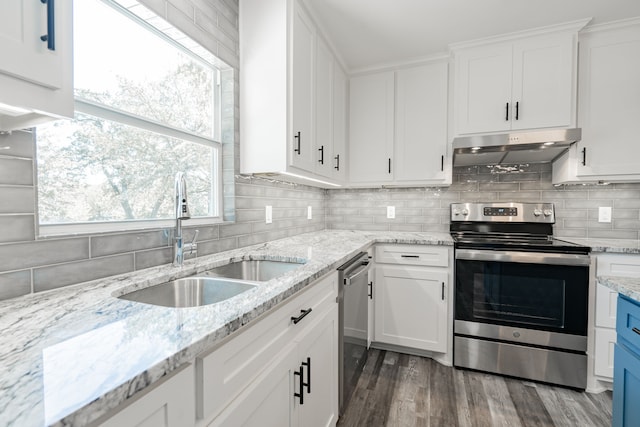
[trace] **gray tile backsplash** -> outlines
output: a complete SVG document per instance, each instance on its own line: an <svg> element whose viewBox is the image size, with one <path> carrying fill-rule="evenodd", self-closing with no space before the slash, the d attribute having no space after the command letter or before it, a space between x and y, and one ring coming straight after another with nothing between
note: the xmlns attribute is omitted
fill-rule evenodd
<svg viewBox="0 0 640 427"><path fill-rule="evenodd" d="M348 229L402 231L449 231L449 205L453 202L501 201L540 202L553 202L556 208L555 234L560 237L581 237L640 239L640 184L582 185L554 186L551 182L551 164L546 164L519 165L514 171L506 171L501 168L485 166L461 167L454 168L453 184L446 188L372 189L330 190L327 196L327 229ZM602 206L613 207L612 223L598 223L598 208ZM386 219L386 207L391 205L396 207L396 219Z"/></svg>
<svg viewBox="0 0 640 427"><path fill-rule="evenodd" d="M235 107L224 109L222 119L224 219L229 223L195 227L185 222L184 237L190 241L195 229L199 230L198 256L202 256L306 232L327 229L410 231L448 231L449 203L461 201L544 201L556 203L557 212L556 235L569 237L640 238L640 184L589 185L554 187L551 183L551 165L534 165L516 168L476 167L455 168L453 184L446 188L324 190L305 186L273 182L267 179L238 177L239 165L238 51L238 0L141 0L144 4L169 20L180 29L209 48L233 68L223 71L223 97L235 99ZM38 239L35 234L36 195L34 179L34 155L36 146L31 132L22 131L0 136L0 300L135 270L170 263L172 258L168 229ZM599 206L613 206L613 223L602 224L597 221ZM265 224L265 205L273 206L273 224ZM386 219L386 206L396 206L396 219ZM307 206L312 206L312 220L307 219Z"/></svg>

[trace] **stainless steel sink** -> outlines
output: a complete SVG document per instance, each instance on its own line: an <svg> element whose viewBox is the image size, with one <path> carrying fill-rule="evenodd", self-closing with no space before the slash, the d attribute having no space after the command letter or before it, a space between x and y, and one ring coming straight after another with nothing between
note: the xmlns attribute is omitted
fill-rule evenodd
<svg viewBox="0 0 640 427"><path fill-rule="evenodd" d="M300 267L302 263L280 261L264 260L244 260L227 264L202 273L201 276L231 278L233 279L255 281L267 281L282 275L290 271Z"/></svg>
<svg viewBox="0 0 640 427"><path fill-rule="evenodd" d="M258 285L244 282L212 277L188 277L138 290L121 296L118 298L133 301L167 307L194 307L217 303L252 289Z"/></svg>

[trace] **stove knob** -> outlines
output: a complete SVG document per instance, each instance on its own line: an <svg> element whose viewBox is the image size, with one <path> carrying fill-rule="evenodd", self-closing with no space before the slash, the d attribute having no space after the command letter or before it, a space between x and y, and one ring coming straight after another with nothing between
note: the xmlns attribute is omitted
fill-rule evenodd
<svg viewBox="0 0 640 427"><path fill-rule="evenodd" d="M462 212L461 212L463 216L465 216L469 215L469 211L467 209L463 209Z"/></svg>
<svg viewBox="0 0 640 427"><path fill-rule="evenodd" d="M542 215L542 211L538 209L534 209L533 214L536 217L540 217L538 216Z"/></svg>
<svg viewBox="0 0 640 427"><path fill-rule="evenodd" d="M459 216L461 213L462 212L458 209L456 209L453 211L454 215L455 216Z"/></svg>
<svg viewBox="0 0 640 427"><path fill-rule="evenodd" d="M544 212L543 211L545 217L547 217L551 216L553 212L549 209L545 209Z"/></svg>

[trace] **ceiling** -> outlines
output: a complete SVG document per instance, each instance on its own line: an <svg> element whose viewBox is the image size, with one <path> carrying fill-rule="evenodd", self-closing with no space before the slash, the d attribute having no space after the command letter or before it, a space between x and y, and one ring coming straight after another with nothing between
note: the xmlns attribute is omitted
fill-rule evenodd
<svg viewBox="0 0 640 427"><path fill-rule="evenodd" d="M640 0L304 0L319 20L320 24L350 72L354 72L411 61L447 52L447 44L587 18L594 18L589 25L640 16Z"/></svg>

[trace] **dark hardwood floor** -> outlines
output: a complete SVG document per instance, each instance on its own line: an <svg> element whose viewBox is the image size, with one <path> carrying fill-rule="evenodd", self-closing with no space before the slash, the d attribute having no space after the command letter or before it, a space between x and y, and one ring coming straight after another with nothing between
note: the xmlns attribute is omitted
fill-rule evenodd
<svg viewBox="0 0 640 427"><path fill-rule="evenodd" d="M374 349L370 353L363 373L359 380L354 394L338 424L341 427L364 426L401 426L492 427L496 426L515 427L565 426L570 427L611 426L612 392L592 394L520 380L448 367L427 358Z"/></svg>

